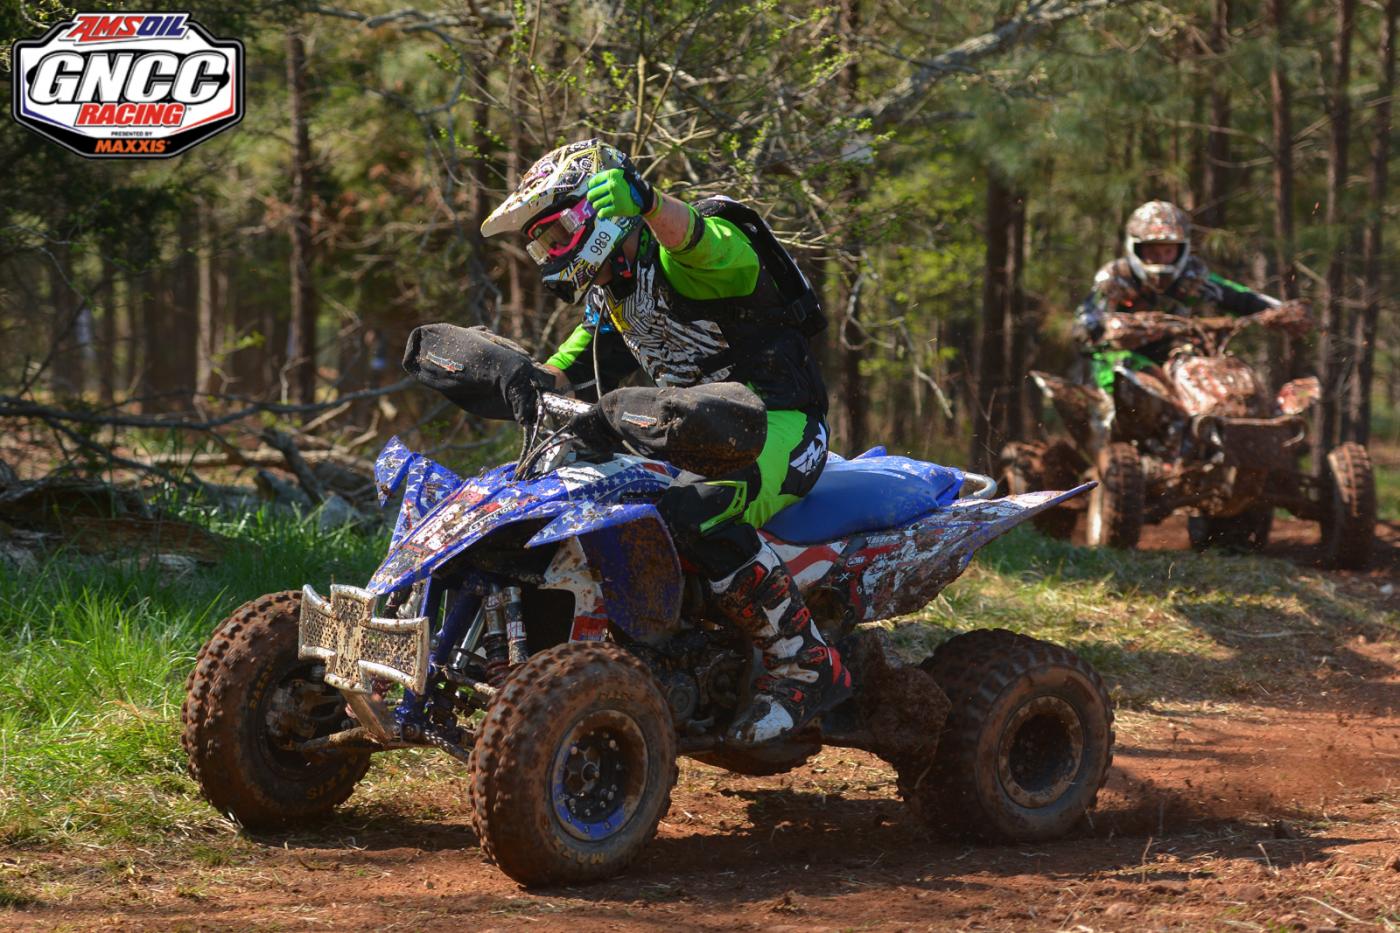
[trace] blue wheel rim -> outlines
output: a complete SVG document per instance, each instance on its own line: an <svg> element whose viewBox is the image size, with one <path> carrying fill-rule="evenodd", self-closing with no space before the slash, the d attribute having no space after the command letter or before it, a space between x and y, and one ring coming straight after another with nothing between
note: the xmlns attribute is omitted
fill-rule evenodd
<svg viewBox="0 0 1400 933"><path fill-rule="evenodd" d="M558 746L551 771L550 790L553 813L566 833L584 842L601 842L616 835L628 826L640 803L645 790L648 767L647 743L635 720L624 712L602 709L586 714L569 729Z"/></svg>

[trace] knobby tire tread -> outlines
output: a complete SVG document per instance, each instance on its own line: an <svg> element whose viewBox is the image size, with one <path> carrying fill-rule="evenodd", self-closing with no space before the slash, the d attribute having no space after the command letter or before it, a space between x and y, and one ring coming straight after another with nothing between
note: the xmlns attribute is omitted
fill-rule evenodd
<svg viewBox="0 0 1400 933"><path fill-rule="evenodd" d="M1050 443L1035 441L1008 444L1002 454L1002 477L1006 493L1013 495L1058 488L1064 480L1049 477L1046 462L1058 455L1063 458L1058 449L1064 441ZM1059 506L1039 513L1032 517L1031 524L1046 537L1067 541L1071 536L1078 516L1075 510ZM1070 476L1068 488L1076 483L1076 477Z"/></svg>
<svg viewBox="0 0 1400 933"><path fill-rule="evenodd" d="M328 814L347 799L370 766L370 754L340 753L333 759L340 767L330 780L316 782L314 797L300 799L274 798L246 777L260 768L256 762L249 762L238 736L242 706L228 706L252 681L265 652L278 650L277 640L290 638L294 645L302 592L293 590L268 594L243 604L222 622L198 654L187 683L181 710L182 726L181 741L187 757L189 771L205 798L222 813L232 815L249 828L272 828L312 822Z"/></svg>
<svg viewBox="0 0 1400 933"><path fill-rule="evenodd" d="M620 872L640 853L669 809L671 791L677 779L675 740L669 710L655 685L651 672L640 660L615 643L564 643L537 654L516 669L488 710L473 752L471 788L472 823L485 857L523 885L536 885L600 880ZM537 802L524 798L539 789L523 776L547 772L556 748L531 726L551 721L569 700L602 691L606 678L617 678L620 669L649 687L640 699L652 708L646 711L664 725L671 744L655 763L662 768L659 805L629 849L600 862L557 842L557 835L523 818ZM552 819L548 814L534 814L539 819Z"/></svg>
<svg viewBox="0 0 1400 933"><path fill-rule="evenodd" d="M1323 504L1328 513L1323 528L1322 540L1325 562L1329 567L1341 569L1363 569L1369 562L1373 546L1377 507L1373 468L1366 448L1354 442L1345 442L1328 453L1328 501Z"/></svg>
<svg viewBox="0 0 1400 933"><path fill-rule="evenodd" d="M1104 539L1101 543L1111 547L1129 550L1136 548L1141 536L1145 506L1145 484L1140 455L1134 446L1125 442L1114 442L1105 449L1103 467L1100 472L1099 480L1103 487L1100 497L1103 514Z"/></svg>
<svg viewBox="0 0 1400 933"><path fill-rule="evenodd" d="M974 782L981 733L999 697L1021 677L1038 668L1059 666L1073 669L1090 683L1107 719L1107 757L1084 810L1092 809L1112 767L1114 739L1113 706L1101 678L1087 662L1063 647L1002 629L980 629L960 635L943 644L920 666L938 682L952 704L933 763L899 770L896 785L901 796L921 823L944 835L955 838L991 842L1016 841L997 828L980 803Z"/></svg>

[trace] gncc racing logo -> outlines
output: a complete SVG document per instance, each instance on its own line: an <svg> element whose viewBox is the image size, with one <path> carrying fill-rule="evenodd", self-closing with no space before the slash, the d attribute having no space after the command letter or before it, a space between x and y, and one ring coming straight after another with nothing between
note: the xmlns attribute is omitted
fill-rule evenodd
<svg viewBox="0 0 1400 933"><path fill-rule="evenodd" d="M79 14L70 22L59 24L41 38L16 41L13 50L13 116L23 125L81 155L91 158L161 158L174 156L241 121L244 111L244 49L240 40L216 39L186 13Z"/></svg>

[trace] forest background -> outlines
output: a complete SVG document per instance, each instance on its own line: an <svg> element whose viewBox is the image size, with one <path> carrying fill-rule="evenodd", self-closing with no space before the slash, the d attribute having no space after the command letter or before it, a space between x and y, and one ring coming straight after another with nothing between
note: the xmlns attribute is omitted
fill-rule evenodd
<svg viewBox="0 0 1400 933"><path fill-rule="evenodd" d="M562 340L578 315L544 294L520 244L482 241L478 224L537 155L564 141L599 135L630 151L651 179L684 198L717 191L758 204L821 289L832 323L820 342L833 402L834 449L854 453L874 443L987 469L1003 441L1041 432L1041 406L1026 371L1072 369L1071 314L1101 264L1119 254L1125 215L1147 198L1170 198L1195 214L1196 248L1219 272L1274 295L1308 298L1323 329L1304 342L1262 337L1247 350L1275 383L1315 371L1331 389L1317 424L1324 436L1366 440L1400 396L1400 335L1392 318L1397 217L1389 198L1396 0L1210 0L1169 4L1132 0L729 2L433 3L407 9L387 0L351 4L206 2L193 12L215 35L242 37L249 58L245 122L173 161L88 162L8 122L0 130L0 415L20 473L53 466L24 453L40 447L78 470L153 468L180 482L196 459L256 442L195 433L174 456L152 430L183 420L206 426L255 406L259 416L336 432L337 449L369 456L392 430L471 448L502 436L502 427L473 421L418 390L386 392L401 381L398 359L407 333L420 322L484 323L542 353ZM40 33L73 11L52 0L0 3L0 46ZM83 10L151 9L167 5L93 2Z"/></svg>

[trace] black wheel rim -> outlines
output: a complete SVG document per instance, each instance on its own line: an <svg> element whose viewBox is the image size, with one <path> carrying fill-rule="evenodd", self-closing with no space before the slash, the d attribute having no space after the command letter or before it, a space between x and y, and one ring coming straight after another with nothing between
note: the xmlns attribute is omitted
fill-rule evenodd
<svg viewBox="0 0 1400 933"><path fill-rule="evenodd" d="M649 767L647 742L637 722L628 714L613 709L588 713L571 727L559 744L552 767L550 790L554 813L564 831L583 842L599 842L618 834L627 826L641 804L647 783Z"/></svg>
<svg viewBox="0 0 1400 933"><path fill-rule="evenodd" d="M312 661L298 661L286 666L281 677L267 678L274 683L263 693L256 721L260 724L257 744L269 764L288 773L304 772L310 760L297 749L298 745L311 739L323 737L339 730L346 717L343 696L321 679L322 666Z"/></svg>
<svg viewBox="0 0 1400 933"><path fill-rule="evenodd" d="M1083 725L1074 707L1064 698L1054 695L1043 695L1029 700L1020 706L1007 721L999 739L997 759L998 778L1006 794L1019 805L1028 809L1039 809L1051 805L1063 797L1073 786L1082 768L1085 749Z"/></svg>

